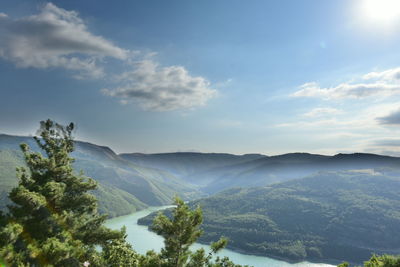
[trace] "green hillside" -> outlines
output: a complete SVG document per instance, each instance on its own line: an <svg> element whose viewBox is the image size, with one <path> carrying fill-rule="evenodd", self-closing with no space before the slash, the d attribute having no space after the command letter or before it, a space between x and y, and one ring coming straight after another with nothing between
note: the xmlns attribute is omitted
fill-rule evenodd
<svg viewBox="0 0 400 267"><path fill-rule="evenodd" d="M278 184L266 187L244 188L236 188L224 191L214 196L190 203L194 205L200 204L204 213L204 234L200 241L207 243L221 235L229 237L229 247L249 253L288 259L298 261L306 259L317 260L350 260L356 262L361 262L370 257L371 253L389 253L396 254L400 253L400 179L381 175L372 171L351 171L347 172L330 172L320 173L310 177ZM150 224L151 216L142 220L142 224Z"/></svg>
<svg viewBox="0 0 400 267"><path fill-rule="evenodd" d="M93 178L99 182L99 189L93 193L99 198L99 210L112 216L124 215L150 205L154 206L161 205L170 204L173 197L176 193L186 200L198 198L201 194L196 189L168 172L140 166L131 162L124 160L107 147L99 146L93 144L82 142L75 142L75 150L71 155L76 159L74 163L74 167L76 171L83 171L85 175ZM33 150L38 150L32 138L4 135L0 135L0 209L4 209L8 203L7 195L11 188L17 184L17 180L15 170L16 167L25 165L22 155L19 149L19 143L28 143Z"/></svg>

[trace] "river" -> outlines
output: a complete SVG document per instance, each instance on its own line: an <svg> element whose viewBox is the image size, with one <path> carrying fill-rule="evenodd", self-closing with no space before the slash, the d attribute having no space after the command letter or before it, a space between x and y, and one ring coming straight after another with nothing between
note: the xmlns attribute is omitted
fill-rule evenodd
<svg viewBox="0 0 400 267"><path fill-rule="evenodd" d="M133 246L136 251L143 254L152 249L159 252L163 246L163 238L148 230L146 226L138 225L137 223L138 219L148 215L152 212L170 207L171 206L163 206L159 207L152 207L124 216L117 217L106 221L106 226L112 229L119 229L123 226L126 226L127 234L127 239ZM305 262L295 263L291 263L266 257L243 254L227 249L223 249L217 254L220 256L227 256L235 263L244 265L245 264L256 267L330 267L335 265L328 265L330 264ZM202 247L207 251L210 246L196 243L191 246L194 250Z"/></svg>

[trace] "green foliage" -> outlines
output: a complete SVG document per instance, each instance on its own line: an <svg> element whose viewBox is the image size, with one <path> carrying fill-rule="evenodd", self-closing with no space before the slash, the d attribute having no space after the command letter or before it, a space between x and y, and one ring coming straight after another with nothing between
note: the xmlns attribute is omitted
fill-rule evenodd
<svg viewBox="0 0 400 267"><path fill-rule="evenodd" d="M104 260L104 264L109 267L137 266L139 265L140 256L135 252L130 244L126 242L125 230L123 227L122 231L125 235L121 238L113 240L107 243L103 247L102 253L102 257Z"/></svg>
<svg viewBox="0 0 400 267"><path fill-rule="evenodd" d="M164 237L165 241L165 248L162 249L161 254L163 258L167 259L170 266L183 266L187 261L190 254L189 248L198 238L203 233L199 228L202 222L202 214L199 208L191 211L188 206L184 204L183 200L176 198L174 204L178 206L173 210L173 219L171 220L161 213L154 220L152 229L158 234Z"/></svg>
<svg viewBox="0 0 400 267"><path fill-rule="evenodd" d="M9 206L9 214L3 214L0 210L0 258L5 260L6 264L13 267L36 266L78 267L88 263L92 266L125 267L240 267L235 265L227 258L217 258L212 262L213 255L226 246L226 239L221 239L211 245L211 250L207 255L203 249L192 252L188 249L198 238L201 234L202 213L199 207L193 211L177 196L174 201L177 206L174 210L172 220L161 214L154 221L154 229L165 238L165 248L159 253L150 250L146 255L138 255L126 241L125 228L120 231L114 231L104 227L104 222L107 216L98 214L96 197L87 192L97 188L97 184L93 179L74 173L72 164L74 160L68 155L74 150L74 143L72 137L73 123L65 127L50 120L41 122L40 137L35 137L36 145L45 152L45 156L38 152L31 151L28 145L22 143L21 148L25 159L27 168L22 167L17 170L19 181L18 185L10 191L9 197L13 204Z"/></svg>
<svg viewBox="0 0 400 267"><path fill-rule="evenodd" d="M176 196L174 204L176 205L172 212L172 219L161 213L160 212L153 222L152 230L164 237L165 246L159 255L152 253L148 254L152 263L147 263L142 266L183 267L235 267L240 265L236 265L227 258L222 258L217 257L215 261L212 260L215 254L225 247L228 242L224 237L211 244L211 250L207 255L204 249L200 249L194 252L190 251L190 246L201 236L202 232L200 228L203 220L201 208L199 207L192 210L185 202ZM158 265L151 265L156 263Z"/></svg>
<svg viewBox="0 0 400 267"><path fill-rule="evenodd" d="M253 254L283 258L299 261L305 259L321 260L328 259L349 260L353 262L361 262L373 253L389 253L392 249L400 246L400 215L398 207L400 206L400 178L385 176L378 173L369 174L365 172L349 171L351 172L334 172L320 173L314 176L265 187L249 188L234 188L213 196L189 204L195 206L201 204L204 216L202 227L204 234L198 239L202 244L217 240L220 235L229 237L229 247ZM140 224L150 224L154 214L139 220Z"/></svg>
<svg viewBox="0 0 400 267"><path fill-rule="evenodd" d="M9 206L9 214L2 216L2 223L0 231L0 256L12 266L80 266L86 261L91 262L91 266L99 266L101 262L100 254L95 248L99 245L104 245L111 241L122 237L122 232L111 230L103 226L106 216L100 216L97 211L97 199L87 191L96 189L96 182L92 179L74 173L72 166L73 159L69 155L73 150L73 140L71 135L73 128L73 123L65 127L50 120L41 122L40 137L35 137L36 144L45 152L45 156L38 152L32 152L26 144L21 145L28 170L22 167L17 170L19 181L18 185L10 192L9 197L13 204Z"/></svg>
<svg viewBox="0 0 400 267"><path fill-rule="evenodd" d="M370 258L370 260L364 262L364 267L400 267L400 256L398 256L383 254L385 255L380 256L374 255ZM347 262L344 262L340 264L339 263L338 267L348 267L351 265Z"/></svg>
<svg viewBox="0 0 400 267"><path fill-rule="evenodd" d="M400 256L386 255L387 254L380 256L373 255L370 259L369 261L364 262L364 267L400 267Z"/></svg>

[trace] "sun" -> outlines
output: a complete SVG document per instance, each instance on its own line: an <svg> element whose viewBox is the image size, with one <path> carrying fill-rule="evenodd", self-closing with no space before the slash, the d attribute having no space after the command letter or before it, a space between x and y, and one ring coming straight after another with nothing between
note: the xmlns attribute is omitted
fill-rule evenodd
<svg viewBox="0 0 400 267"><path fill-rule="evenodd" d="M361 3L361 11L363 15L369 22L374 23L391 24L397 21L400 17L400 0L362 0Z"/></svg>

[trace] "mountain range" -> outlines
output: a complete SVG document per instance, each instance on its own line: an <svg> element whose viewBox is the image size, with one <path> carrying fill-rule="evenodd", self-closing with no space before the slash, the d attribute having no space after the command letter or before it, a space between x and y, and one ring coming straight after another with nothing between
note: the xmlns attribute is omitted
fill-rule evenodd
<svg viewBox="0 0 400 267"><path fill-rule="evenodd" d="M305 153L292 153L275 156L256 154L237 155L222 153L198 153L188 152L151 154L135 153L118 154L107 147L75 140L75 150L71 156L75 158L74 167L77 172L82 170L86 176L94 178L100 184L94 193L99 201L99 211L112 217L127 214L146 207L170 204L175 194L195 205L200 204L203 208L205 233L200 241L209 242L222 234L230 239L229 247L249 253L278 257L292 260L343 259L358 261L368 258L371 252L400 253L400 209L400 158L373 154L358 153L329 156ZM4 210L9 202L8 193L17 183L15 168L25 165L23 155L19 148L19 143L26 143L35 151L39 151L32 137L15 136L0 134L0 210ZM152 216L143 219L142 223L150 224Z"/></svg>
<svg viewBox="0 0 400 267"><path fill-rule="evenodd" d="M293 153L275 156L268 156L257 154L236 155L223 153L200 153L186 152L151 154L133 153L117 154L110 148L80 141L75 141L75 150L71 155L76 159L74 166L77 171L82 170L84 174L95 179L99 182L99 187L95 194L99 197L100 212L106 212L111 216L123 215L145 207L169 204L176 193L186 200L193 200L200 197L210 195L232 187L243 187L262 186L304 177L320 171L339 171L357 169L373 168L388 172L400 166L400 158L370 154L357 153L353 154L339 154L332 156L328 156L304 153ZM7 203L7 194L17 183L15 172L16 166L24 166L23 156L19 148L19 143L27 143L34 151L39 150L32 137L16 136L0 134L0 209L4 209Z"/></svg>

